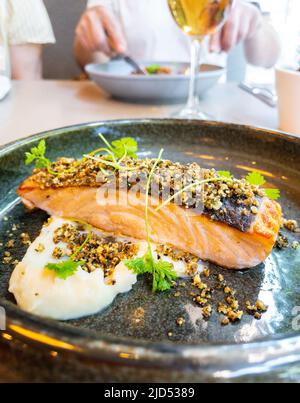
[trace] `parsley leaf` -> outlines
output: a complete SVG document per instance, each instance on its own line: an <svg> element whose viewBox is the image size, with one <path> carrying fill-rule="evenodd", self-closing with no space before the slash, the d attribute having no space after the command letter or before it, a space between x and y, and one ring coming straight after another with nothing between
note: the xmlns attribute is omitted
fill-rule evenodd
<svg viewBox="0 0 300 403"><path fill-rule="evenodd" d="M124 261L125 266L134 272L135 274L139 275L151 272L151 270L148 271L145 257L141 258L139 258L131 260L128 260Z"/></svg>
<svg viewBox="0 0 300 403"><path fill-rule="evenodd" d="M253 172L249 174L248 174L246 178L247 181L252 185L258 186L262 186L266 184L266 180L263 175L262 175L258 172ZM262 191L264 192L265 196L272 200L277 200L280 198L281 194L279 189L269 189L263 188Z"/></svg>
<svg viewBox="0 0 300 403"><path fill-rule="evenodd" d="M278 200L281 196L280 190L278 189L263 189L264 193L266 196L267 197L272 200Z"/></svg>
<svg viewBox="0 0 300 403"><path fill-rule="evenodd" d="M75 262L71 259L66 260L60 263L51 263L47 264L45 268L49 270L55 271L56 275L61 279L65 280L69 277L74 275L80 266L84 265L86 263L84 262Z"/></svg>
<svg viewBox="0 0 300 403"><path fill-rule="evenodd" d="M266 181L263 175L262 175L258 172L250 172L246 177L247 182L251 185L259 186L263 186L266 182Z"/></svg>
<svg viewBox="0 0 300 403"><path fill-rule="evenodd" d="M172 264L168 262L161 260L160 260L156 262L155 263L152 270L153 270L153 290L154 292L159 291L163 292L171 289L173 283L177 278L178 277L176 273Z"/></svg>
<svg viewBox="0 0 300 403"><path fill-rule="evenodd" d="M218 171L218 173L221 178L225 178L229 179L233 178L233 175L228 171Z"/></svg>
<svg viewBox="0 0 300 403"><path fill-rule="evenodd" d="M77 255L82 251L86 244L90 241L92 234L92 227L88 224L83 221L79 220L72 219L72 221L79 223L79 224L87 226L88 232L87 236L85 240L82 244L74 253L68 260L58 263L50 263L45 266L45 269L55 271L57 276L65 281L69 277L74 275L80 266L85 265L86 261L75 261Z"/></svg>
<svg viewBox="0 0 300 403"><path fill-rule="evenodd" d="M102 148L94 151L88 155L93 156L104 151L109 155L105 158L110 158L113 162L117 169L119 168L117 160L122 160L127 156L132 158L137 159L136 153L138 150L138 144L135 139L129 137L121 138L123 139L113 141L112 144L108 142L102 133L99 133L99 136L106 146L108 148Z"/></svg>
<svg viewBox="0 0 300 403"><path fill-rule="evenodd" d="M132 138L128 137L127 138L123 138L112 142L114 156L118 159L123 158L125 155L132 158L137 159L137 157L136 153L138 149L138 145L136 141Z"/></svg>
<svg viewBox="0 0 300 403"><path fill-rule="evenodd" d="M153 292L169 290L172 286L173 281L178 277L176 273L172 264L168 262L161 260L155 260L152 252L151 245L150 235L149 216L149 192L151 184L151 180L156 169L161 159L164 150L161 150L158 157L153 166L148 176L145 197L145 219L148 249L147 253L141 258L130 260L125 261L124 264L135 273L138 275L147 273L152 275L153 281L152 288Z"/></svg>
<svg viewBox="0 0 300 403"><path fill-rule="evenodd" d="M172 286L173 281L175 281L178 277L171 263L161 260L155 261L152 255L152 252L148 251L144 257L132 260L128 260L124 262L127 268L128 268L138 275L145 274L152 274L152 292L161 292L169 290Z"/></svg>
<svg viewBox="0 0 300 403"><path fill-rule="evenodd" d="M31 148L30 152L26 152L25 154L26 158L25 163L27 165L31 165L34 161L36 165L36 168L50 168L51 164L51 161L47 158L45 157L46 149L46 144L45 140L41 140L38 145L38 146Z"/></svg>

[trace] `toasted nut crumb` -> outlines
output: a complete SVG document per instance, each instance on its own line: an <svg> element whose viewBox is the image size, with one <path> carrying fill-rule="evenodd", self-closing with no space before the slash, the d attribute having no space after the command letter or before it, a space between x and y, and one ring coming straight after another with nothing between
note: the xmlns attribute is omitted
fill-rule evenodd
<svg viewBox="0 0 300 403"><path fill-rule="evenodd" d="M227 285L224 289L224 293L226 294L230 294L231 292L231 290Z"/></svg>
<svg viewBox="0 0 300 403"><path fill-rule="evenodd" d="M208 278L210 275L210 270L207 268L205 268L203 273L206 278Z"/></svg>
<svg viewBox="0 0 300 403"><path fill-rule="evenodd" d="M179 318L176 320L176 324L178 327L182 327L185 323L185 319L183 318Z"/></svg>
<svg viewBox="0 0 300 403"><path fill-rule="evenodd" d="M193 280L193 284L194 286L198 286L201 282L201 279L199 274L198 274L194 276Z"/></svg>
<svg viewBox="0 0 300 403"><path fill-rule="evenodd" d="M40 244L37 245L35 249L36 252L41 253L45 250L45 246L44 245L40 243Z"/></svg>
<svg viewBox="0 0 300 403"><path fill-rule="evenodd" d="M224 318L221 322L222 326L228 326L230 324L230 320L228 318Z"/></svg>
<svg viewBox="0 0 300 403"><path fill-rule="evenodd" d="M232 310L231 309L228 313L228 318L232 323L233 321L233 323L241 320L243 316L243 311L240 311L236 312Z"/></svg>
<svg viewBox="0 0 300 403"><path fill-rule="evenodd" d="M12 261L12 257L4 257L3 260L3 264L10 264Z"/></svg>
<svg viewBox="0 0 300 403"><path fill-rule="evenodd" d="M12 239L8 241L6 245L7 248L13 248L15 245L15 240Z"/></svg>
<svg viewBox="0 0 300 403"><path fill-rule="evenodd" d="M210 305L208 305L202 309L202 313L204 317L205 318L207 319L211 317L212 311L212 306Z"/></svg>
<svg viewBox="0 0 300 403"><path fill-rule="evenodd" d="M227 315L228 313L228 308L225 304L221 303L219 303L218 306L218 313L223 313L221 314Z"/></svg>
<svg viewBox="0 0 300 403"><path fill-rule="evenodd" d="M208 300L199 296L195 298L195 302L202 307L203 307L207 304Z"/></svg>
<svg viewBox="0 0 300 403"><path fill-rule="evenodd" d="M255 305L256 305L257 310L261 312L267 312L268 310L268 308L262 301L258 300Z"/></svg>
<svg viewBox="0 0 300 403"><path fill-rule="evenodd" d="M276 247L279 249L284 249L289 247L289 241L287 237L280 233L278 236L278 237L276 241Z"/></svg>
<svg viewBox="0 0 300 403"><path fill-rule="evenodd" d="M289 220L283 219L283 226L288 230L291 232L297 232L298 228L299 228L298 224L296 220Z"/></svg>
<svg viewBox="0 0 300 403"><path fill-rule="evenodd" d="M29 245L31 244L30 237L28 233L22 233L20 236L20 238L23 244L25 245Z"/></svg>

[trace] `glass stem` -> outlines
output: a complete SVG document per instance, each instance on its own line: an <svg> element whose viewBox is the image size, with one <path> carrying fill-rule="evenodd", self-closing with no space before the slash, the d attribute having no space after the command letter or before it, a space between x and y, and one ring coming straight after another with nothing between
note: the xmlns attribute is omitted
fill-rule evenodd
<svg viewBox="0 0 300 403"><path fill-rule="evenodd" d="M199 103L199 98L197 90L197 76L199 73L200 60L202 48L202 38L192 38L191 55L190 79L189 95L187 107L191 110L197 110Z"/></svg>

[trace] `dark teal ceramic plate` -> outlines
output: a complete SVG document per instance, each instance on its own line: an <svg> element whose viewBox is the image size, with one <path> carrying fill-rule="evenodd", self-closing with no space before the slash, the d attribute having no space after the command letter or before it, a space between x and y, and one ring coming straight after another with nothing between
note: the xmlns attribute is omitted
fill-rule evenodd
<svg viewBox="0 0 300 403"><path fill-rule="evenodd" d="M196 381L260 376L277 378L281 376L297 377L297 369L300 362L300 322L299 317L300 307L300 251L289 248L283 251L275 250L265 264L246 272L230 272L211 266L211 272L215 274L221 272L237 292L240 301L262 299L270 308L260 322L247 315L240 324L224 327L220 325L220 317L215 313L208 322L203 319L199 308L192 301L189 288L183 288L180 297L174 297L175 291L165 294L155 295L150 292L147 280L141 280L129 294L120 296L110 308L99 315L66 323L44 320L27 314L18 309L12 297L7 291L8 283L13 267L0 263L0 305L6 309L8 324L7 332L13 335L12 348L15 340L21 339L27 343L31 372L24 370L27 376L36 379L48 379L50 368L53 379L128 380L191 380ZM239 177L254 169L262 171L272 185L281 189L282 195L281 201L286 217L300 220L300 139L292 136L248 127L218 123L163 120L144 121L121 121L91 124L61 129L45 133L9 145L0 149L0 187L1 191L0 210L0 243L6 244L13 223L19 224L20 228L17 232L28 231L32 237L37 235L46 216L42 211L27 213L16 196L15 189L30 174L30 169L24 165L24 153L42 138L46 138L50 159L62 156L77 157L100 146L97 134L101 131L110 140L125 136L136 137L139 143L141 155L156 156L160 148L165 148L165 157L183 162L196 161L204 167L229 170ZM16 258L21 259L26 249L21 244L17 244ZM137 321L136 316L138 308L144 308L145 315L143 321ZM35 359L37 352L32 346L38 347L39 354L46 354L45 361ZM175 320L180 317L185 318L185 326L178 328ZM46 364L51 350L57 361ZM72 364L67 372L62 369L66 364L66 357ZM300 238L296 235L287 234L291 242ZM5 248L1 246L1 263ZM170 331L174 336L168 337Z"/></svg>

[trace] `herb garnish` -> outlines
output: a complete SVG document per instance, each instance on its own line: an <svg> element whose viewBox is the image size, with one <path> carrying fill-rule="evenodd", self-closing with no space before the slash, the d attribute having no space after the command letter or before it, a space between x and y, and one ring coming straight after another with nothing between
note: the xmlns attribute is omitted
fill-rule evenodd
<svg viewBox="0 0 300 403"><path fill-rule="evenodd" d="M146 70L148 74L153 75L158 74L159 70L160 72L161 66L157 64L153 64L153 65L146 67Z"/></svg>
<svg viewBox="0 0 300 403"><path fill-rule="evenodd" d="M45 140L41 140L37 146L32 148L31 148L30 152L26 152L25 154L26 158L25 163L26 165L30 165L35 162L36 168L40 169L42 168L46 168L50 174L55 174L51 169L52 162L45 156L46 152L46 144Z"/></svg>
<svg viewBox="0 0 300 403"><path fill-rule="evenodd" d="M281 195L280 190L278 189L263 189L263 191L266 197L267 197L272 200L276 200L280 199Z"/></svg>
<svg viewBox="0 0 300 403"><path fill-rule="evenodd" d="M171 263L161 260L156 261L154 258L151 246L150 234L149 217L149 192L152 178L156 168L161 160L162 155L164 150L161 150L157 159L152 168L150 173L148 177L146 189L145 212L145 216L146 230L148 249L146 254L142 258L138 258L133 260L128 260L123 263L138 275L147 273L152 275L153 280L152 283L152 288L153 292L161 292L169 290L178 276L174 270L174 267Z"/></svg>
<svg viewBox="0 0 300 403"><path fill-rule="evenodd" d="M266 184L266 180L264 176L258 172L257 171L253 171L246 176L246 181L251 185L258 186L260 187ZM274 189L264 188L260 190L262 190L266 197L273 200L277 200L281 197L279 189ZM233 175L228 171L219 171L218 174L223 178L233 178Z"/></svg>
<svg viewBox="0 0 300 403"><path fill-rule="evenodd" d="M111 145L100 132L99 136L107 147L98 149L82 157L84 158L80 160L71 168L60 172L56 172L51 169L52 163L46 156L46 144L45 140L41 140L38 145L38 146L31 148L30 152L25 152L26 159L24 164L29 165L35 162L36 168L41 169L46 168L51 175L60 175L72 172L86 159L92 159L117 170L129 171L135 169L125 167L120 165L125 158L128 157L135 159L137 158L136 152L138 151L138 143L132 138L128 137L113 141ZM105 152L108 154L101 158L96 155ZM107 174L102 168L103 173Z"/></svg>
<svg viewBox="0 0 300 403"><path fill-rule="evenodd" d="M85 261L79 261L79 262L75 260L77 255L82 251L86 244L90 241L91 237L91 226L88 224L79 220L71 219L73 221L86 226L88 230L88 233L86 238L82 245L80 246L68 260L58 263L50 263L45 266L45 269L55 271L56 275L61 279L65 280L69 277L74 275L80 266L83 266L85 263Z"/></svg>
<svg viewBox="0 0 300 403"><path fill-rule="evenodd" d="M117 159L121 159L125 156L127 156L134 159L138 159L137 158L136 152L138 151L138 143L132 138L128 137L113 141L110 145L102 134L99 134L100 137L105 143L106 144Z"/></svg>
<svg viewBox="0 0 300 403"><path fill-rule="evenodd" d="M226 171L218 171L218 175L222 178L232 179L233 177L234 176L230 173L232 172Z"/></svg>
<svg viewBox="0 0 300 403"><path fill-rule="evenodd" d="M247 182L252 185L258 186L262 186L266 184L266 180L264 176L255 170L254 172L249 173L246 177ZM271 189L263 188L262 190L267 198L274 200L278 200L280 197L280 190L278 189Z"/></svg>
<svg viewBox="0 0 300 403"><path fill-rule="evenodd" d="M92 159L96 161L120 171L128 171L135 170L135 168L130 168L120 165L126 157L129 157L135 159L137 158L136 152L138 151L138 145L136 141L132 138L127 137L122 139L113 141L111 145L104 136L100 132L99 136L108 148L101 148L94 151L89 154L84 156L85 159ZM102 152L105 152L109 155L97 157L97 153L98 154Z"/></svg>
<svg viewBox="0 0 300 403"><path fill-rule="evenodd" d="M80 266L81 266L86 262L76 262L71 259L66 260L60 263L55 263L57 264L51 263L47 264L46 269L54 271L59 278L65 280L69 277L73 276L76 272Z"/></svg>

